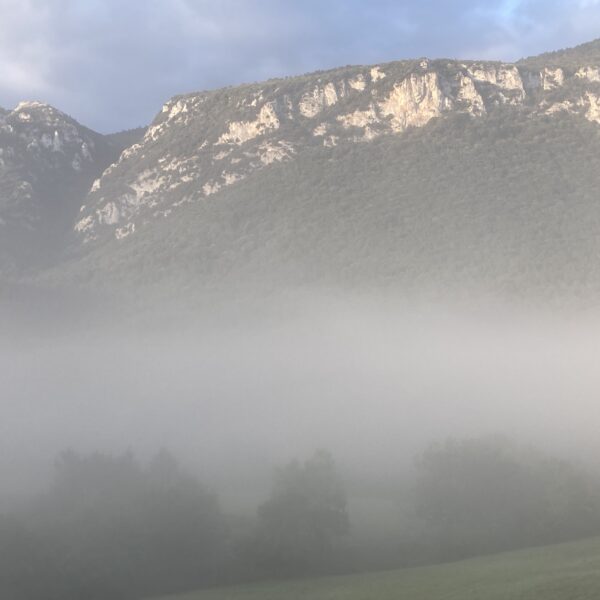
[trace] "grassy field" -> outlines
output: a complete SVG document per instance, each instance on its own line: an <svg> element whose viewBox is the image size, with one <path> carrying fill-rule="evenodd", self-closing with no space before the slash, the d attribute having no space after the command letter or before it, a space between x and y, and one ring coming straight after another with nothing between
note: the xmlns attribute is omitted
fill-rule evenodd
<svg viewBox="0 0 600 600"><path fill-rule="evenodd" d="M437 566L376 573L285 582L254 584L202 591L160 599L163 600L404 600L598 600L600 596L600 538L590 540L508 553Z"/></svg>

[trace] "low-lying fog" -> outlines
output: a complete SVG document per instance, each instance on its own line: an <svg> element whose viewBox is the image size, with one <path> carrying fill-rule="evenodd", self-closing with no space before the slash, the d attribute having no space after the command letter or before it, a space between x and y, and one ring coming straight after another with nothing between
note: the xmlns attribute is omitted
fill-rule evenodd
<svg viewBox="0 0 600 600"><path fill-rule="evenodd" d="M277 318L266 318L269 309L230 320L186 316L164 329L149 318L132 326L118 319L77 332L37 336L33 330L7 335L0 342L1 379L0 464L2 504L47 483L56 454L65 448L118 453L130 448L143 458L166 446L203 481L218 490L223 504L233 509L247 505L252 511L264 495L273 467L323 447L332 451L352 491L353 481L386 486L411 465L414 457L429 441L454 436L502 433L558 454L593 463L600 446L597 427L600 422L600 315L561 315L495 306L472 308L431 305L417 308L407 302L318 296L277 307Z"/></svg>

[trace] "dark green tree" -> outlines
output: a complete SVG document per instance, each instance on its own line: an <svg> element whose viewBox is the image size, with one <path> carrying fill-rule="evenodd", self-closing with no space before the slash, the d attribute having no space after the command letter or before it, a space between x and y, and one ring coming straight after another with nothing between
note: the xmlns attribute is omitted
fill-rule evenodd
<svg viewBox="0 0 600 600"><path fill-rule="evenodd" d="M331 567L338 541L349 530L349 521L346 509L346 496L332 456L327 451L318 451L314 456L302 464L295 460L277 471L271 497L258 510L258 541L259 555L263 566L275 575L286 575L325 571Z"/></svg>
<svg viewBox="0 0 600 600"><path fill-rule="evenodd" d="M555 542L587 536L600 530L600 507L596 493L584 472L567 462L550 458L530 449L523 449L498 436L457 441L453 440L430 446L417 460L416 506L418 514L423 520L440 559L456 558L494 551Z"/></svg>
<svg viewBox="0 0 600 600"><path fill-rule="evenodd" d="M176 460L167 451L161 451L147 466L141 465L131 453L115 456L101 454L83 455L72 452L63 453L57 462L55 479L52 489L31 506L18 513L14 521L0 520L0 596L9 600L99 600L110 598L114 600L143 598L196 588L217 582L227 550L227 527L215 496L180 468Z"/></svg>

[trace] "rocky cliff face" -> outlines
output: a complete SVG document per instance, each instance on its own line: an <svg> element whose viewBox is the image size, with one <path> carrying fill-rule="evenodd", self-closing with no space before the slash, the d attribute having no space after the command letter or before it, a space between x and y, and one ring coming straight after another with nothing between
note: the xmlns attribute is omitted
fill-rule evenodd
<svg viewBox="0 0 600 600"><path fill-rule="evenodd" d="M367 143L379 137L402 135L407 129L424 127L433 120L452 114L465 114L477 120L497 111L508 110L538 118L568 113L600 124L600 68L595 65L582 65L576 70L550 66L540 68L513 64L436 61L422 60L366 67L348 68L301 77L177 97L166 103L141 142L128 149L93 185L74 229L83 243L112 238L123 239L157 219L165 219L185 205L213 195L276 163L294 160L307 149L316 146L332 147L346 144Z"/></svg>

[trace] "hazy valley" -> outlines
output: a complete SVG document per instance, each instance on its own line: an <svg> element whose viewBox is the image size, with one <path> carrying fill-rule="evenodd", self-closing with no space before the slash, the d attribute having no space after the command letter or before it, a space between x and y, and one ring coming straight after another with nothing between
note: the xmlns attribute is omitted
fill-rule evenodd
<svg viewBox="0 0 600 600"><path fill-rule="evenodd" d="M0 448L0 596L9 600L124 600L247 581L409 567L600 535L600 472L598 435L600 244L600 40L511 63L423 58L338 69L176 96L165 103L149 126L113 134L96 133L54 107L32 100L0 113L0 358L2 362ZM572 563L584 579L598 552L594 541L532 557L544 578L533 586L545 599L554 589L548 565ZM431 592L416 569L397 576L427 598L453 598L444 583ZM483 561L491 582L498 585L496 568L519 565L520 554ZM463 580L479 563L456 565L457 594L464 594ZM319 595L354 583L322 580L314 588ZM444 582L445 566L428 573ZM255 593L280 594L277 584ZM391 589L404 589L390 573Z"/></svg>

